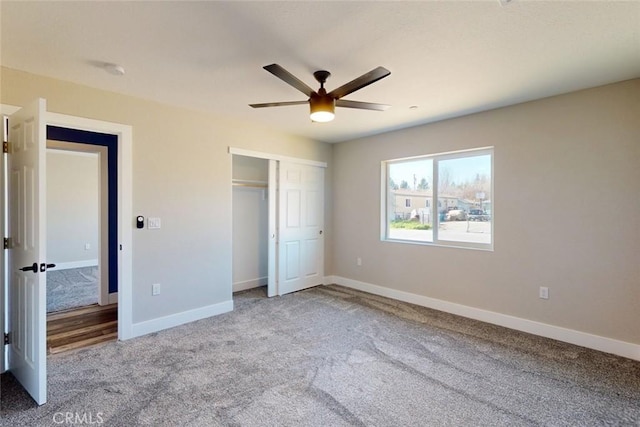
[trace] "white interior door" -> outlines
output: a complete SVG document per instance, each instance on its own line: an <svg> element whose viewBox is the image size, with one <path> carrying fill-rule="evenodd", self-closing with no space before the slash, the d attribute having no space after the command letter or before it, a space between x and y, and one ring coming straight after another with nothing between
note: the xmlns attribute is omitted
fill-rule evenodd
<svg viewBox="0 0 640 427"><path fill-rule="evenodd" d="M6 333L4 317L5 319L5 288L6 284L5 277L5 251L3 250L0 259L0 332ZM5 174L4 153L0 158L0 228L2 236L1 237L7 236L5 228ZM5 347L6 349L3 338L1 341L0 362L0 372L4 373L6 368L5 361ZM7 141L5 130L5 116L0 114L0 131L2 131L2 140L3 142Z"/></svg>
<svg viewBox="0 0 640 427"><path fill-rule="evenodd" d="M46 163L46 100L39 99L9 117L9 146L8 165L9 235L11 242L8 252L9 314L9 329L12 338L9 347L9 370L39 405L46 403L46 205L45 167Z"/></svg>
<svg viewBox="0 0 640 427"><path fill-rule="evenodd" d="M278 216L278 268L277 272L278 294L281 295L324 283L324 269L324 168L320 167L284 161L280 161L278 179L279 203Z"/></svg>

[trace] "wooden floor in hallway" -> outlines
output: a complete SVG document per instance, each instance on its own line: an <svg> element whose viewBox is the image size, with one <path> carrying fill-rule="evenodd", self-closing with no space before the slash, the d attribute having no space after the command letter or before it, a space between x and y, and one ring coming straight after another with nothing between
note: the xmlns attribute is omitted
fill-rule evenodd
<svg viewBox="0 0 640 427"><path fill-rule="evenodd" d="M102 306L95 304L90 306L47 314L47 354L53 354L85 347L109 341L117 341L117 304Z"/></svg>

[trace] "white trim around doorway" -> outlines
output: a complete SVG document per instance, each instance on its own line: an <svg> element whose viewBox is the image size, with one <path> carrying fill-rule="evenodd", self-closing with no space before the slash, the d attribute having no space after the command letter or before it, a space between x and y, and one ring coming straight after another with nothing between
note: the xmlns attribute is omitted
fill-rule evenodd
<svg viewBox="0 0 640 427"><path fill-rule="evenodd" d="M119 248L118 257L118 340L124 340L133 338L133 308L132 301L133 297L132 284L132 239L133 225L131 220L132 212L132 126L50 112L47 112L47 125L51 125L80 130L106 133L116 135L118 139L118 241Z"/></svg>
<svg viewBox="0 0 640 427"><path fill-rule="evenodd" d="M314 166L325 168L327 167L327 163L325 162L296 158L287 156L283 156L275 154L256 151L233 147L230 146L228 149L230 154L265 159L269 160L286 161L293 162L299 164Z"/></svg>

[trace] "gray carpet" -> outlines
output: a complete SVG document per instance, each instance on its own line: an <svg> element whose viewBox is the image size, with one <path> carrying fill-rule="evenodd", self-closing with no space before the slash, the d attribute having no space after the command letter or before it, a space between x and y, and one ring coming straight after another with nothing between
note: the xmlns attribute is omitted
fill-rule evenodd
<svg viewBox="0 0 640 427"><path fill-rule="evenodd" d="M640 362L634 361L375 296L333 285L268 299L263 288L235 294L235 311L129 341L112 343L49 357L49 403L37 408L18 388L10 375L2 375L2 421L8 426L55 425L55 413L69 412L100 419L105 426L583 426L616 425L638 426L640 422Z"/></svg>
<svg viewBox="0 0 640 427"><path fill-rule="evenodd" d="M59 270L52 270L47 272L47 312L52 312L90 305L98 303L98 266L87 267Z"/></svg>

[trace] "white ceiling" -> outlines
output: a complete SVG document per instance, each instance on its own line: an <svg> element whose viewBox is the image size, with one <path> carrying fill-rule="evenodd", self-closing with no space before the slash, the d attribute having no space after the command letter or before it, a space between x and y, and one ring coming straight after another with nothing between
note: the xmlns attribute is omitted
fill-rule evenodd
<svg viewBox="0 0 640 427"><path fill-rule="evenodd" d="M514 0L503 6L498 0L476 1L403 2L353 1L309 2L210 2L122 2L118 1L50 2L0 2L1 24L1 62L3 66L187 108L210 111L228 119L248 121L322 141L336 142L628 79L640 77L640 2L579 1L532 1ZM380 65L389 69L392 75L344 98L393 105L385 112L337 108L335 121L324 124L311 123L305 105L258 109L248 107L249 103L304 100L305 96L261 68L276 62L312 87L318 88L311 72L323 68L333 73L326 86L329 91ZM124 76L112 76L99 67L104 63L119 63L127 69Z"/></svg>

